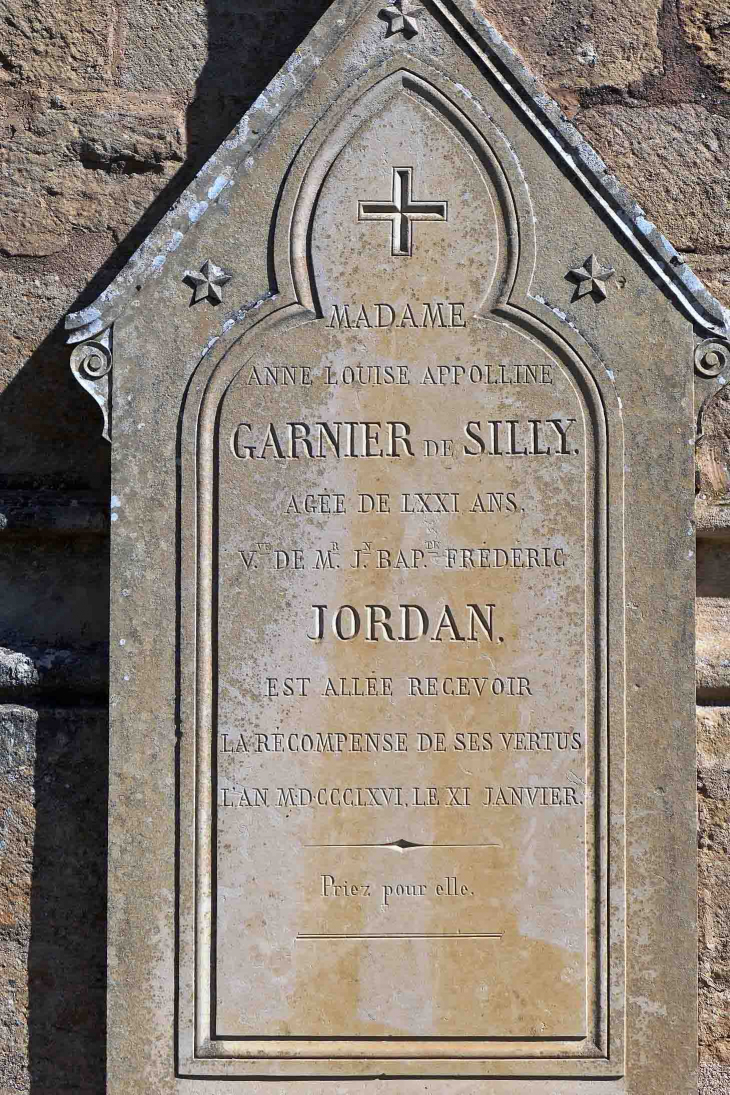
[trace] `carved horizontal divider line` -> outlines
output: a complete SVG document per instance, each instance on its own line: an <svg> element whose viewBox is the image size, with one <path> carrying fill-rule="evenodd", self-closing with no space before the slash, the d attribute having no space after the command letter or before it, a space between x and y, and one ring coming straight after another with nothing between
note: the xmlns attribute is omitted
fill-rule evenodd
<svg viewBox="0 0 730 1095"><path fill-rule="evenodd" d="M479 933L457 932L455 933L390 933L386 934L368 933L355 934L341 933L298 933L296 938L303 941L332 940L417 940L477 940L490 939L501 940L504 936L503 932Z"/></svg>

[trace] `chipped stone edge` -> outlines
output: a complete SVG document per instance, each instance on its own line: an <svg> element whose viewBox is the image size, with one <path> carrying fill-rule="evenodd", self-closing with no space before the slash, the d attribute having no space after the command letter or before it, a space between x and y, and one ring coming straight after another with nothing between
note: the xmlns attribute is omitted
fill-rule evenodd
<svg viewBox="0 0 730 1095"><path fill-rule="evenodd" d="M424 0L424 5L436 11L464 41L465 48L475 53L519 108L538 129L566 167L586 186L621 232L638 249L659 284L666 289L697 328L721 337L730 338L730 312L712 295L674 247L649 220L622 183L610 174L605 163L567 118L520 58L477 8L476 0ZM255 167L254 149L263 141L277 118L309 81L352 24L373 0L337 0L329 9L159 223L112 282L88 308L67 314L65 322L69 344L82 343L109 329L146 282L162 275L168 256L178 250L188 232L238 179Z"/></svg>

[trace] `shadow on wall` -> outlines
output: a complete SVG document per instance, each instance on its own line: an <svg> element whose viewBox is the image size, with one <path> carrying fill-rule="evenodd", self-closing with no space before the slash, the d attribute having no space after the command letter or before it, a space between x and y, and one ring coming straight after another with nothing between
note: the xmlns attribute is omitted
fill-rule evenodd
<svg viewBox="0 0 730 1095"><path fill-rule="evenodd" d="M65 1091L89 1095L105 1095L106 886L107 724L103 698L76 693L38 705L35 782L36 824L33 848L29 969L29 1061L31 1095L59 1095ZM187 115L188 160L74 303L76 310L89 304L108 284L325 11L330 0L208 0L209 56L196 84L196 95ZM72 381L60 315L59 326L39 347L0 399L0 491L46 489L107 504L109 496L109 447L100 440L101 421L97 407ZM107 540L100 536L93 580L68 594L66 575L79 549L62 537L54 564L47 568L44 585L55 608L51 627L40 595L30 605L16 605L13 620L31 621L21 629L8 626L0 607L0 633L12 633L17 647L62 644L72 648L106 641ZM67 598L65 620L79 618L73 603L97 601L83 628L64 627L63 598ZM21 552L26 552L29 567L39 548L38 541L13 549L15 566L24 567Z"/></svg>
<svg viewBox="0 0 730 1095"><path fill-rule="evenodd" d="M106 891L107 788L107 715L105 709L39 709L35 726L35 779L36 824L33 847L29 965L29 1070L31 1095L61 1095L62 1091L103 1095L105 1086Z"/></svg>
<svg viewBox="0 0 730 1095"><path fill-rule="evenodd" d="M88 306L103 291L178 197L328 7L332 0L207 0L208 58L197 80L194 99L187 112L187 160L75 300L72 311ZM64 345L63 316L59 316L59 326L38 348L0 398L0 488L94 490L106 495L109 473L109 448L99 440L100 411L79 389L68 368L69 351ZM16 270L24 270L31 285L35 269L32 260L16 260ZM161 2L157 19L160 24L168 17ZM64 257L73 265L75 242ZM150 49L146 57L152 63L156 51ZM144 1L129 0L130 10ZM166 43L160 31L160 49Z"/></svg>

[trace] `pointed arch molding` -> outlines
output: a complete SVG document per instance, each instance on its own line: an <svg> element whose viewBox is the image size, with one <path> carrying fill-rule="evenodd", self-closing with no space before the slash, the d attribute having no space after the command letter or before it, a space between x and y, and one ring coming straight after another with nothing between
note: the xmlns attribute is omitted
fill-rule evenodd
<svg viewBox="0 0 730 1095"><path fill-rule="evenodd" d="M540 139L610 221L617 235L631 246L651 277L666 291L693 326L697 353L688 364L696 370L695 409L700 426L702 409L730 378L730 322L727 311L711 294L672 245L647 218L619 181L609 174L606 165L527 70L518 54L471 4L461 5L453 0L424 0L424 6L434 14L493 84L505 93L527 124L534 127ZM279 102L276 113L284 113L347 27L351 30L369 0L352 5L351 0L335 0L313 34L320 33L316 51L299 59L300 78L282 82L281 74L243 119L241 129L226 143L230 164L216 152L180 201L163 219L108 288L88 307L65 316L69 344L90 343L92 358L99 340L128 309L146 283L162 277L167 255L181 246L195 221L184 213L192 207L207 210L217 199L219 181L224 178L226 187L247 169L246 155L255 151L272 122L269 94L275 86ZM111 375L89 378L83 365L87 352L73 350L71 371L103 410L105 439L111 440L109 419L112 400ZM305 300L303 267L306 249L300 241L290 263ZM713 353L719 350L720 366L709 371L702 363L708 346ZM416 56L410 55L409 67L418 68ZM228 175L219 174L223 165Z"/></svg>
<svg viewBox="0 0 730 1095"><path fill-rule="evenodd" d="M398 95L411 96L430 107L450 126L473 155L494 188L501 216L498 223L502 231L499 269L493 283L493 293L486 293L482 306L485 311L493 301L503 302L513 295L526 295L534 268L536 249L533 212L526 186L504 135L486 115L470 117L467 96L460 104L455 101L460 92L435 70L411 59L408 68L400 67L399 59L394 59L369 80L365 88L359 85L338 104L338 118L326 116L312 134L308 143L317 148L310 160L303 149L285 189L275 237L276 270L289 269L294 296L304 308L317 313L317 292L309 248L311 227L322 185L343 149L367 123Z"/></svg>
<svg viewBox="0 0 730 1095"><path fill-rule="evenodd" d="M619 181L609 174L605 164L528 71L518 54L471 4L464 10L453 0L424 0L426 8L443 21L456 41L505 93L578 182L582 183L611 220L617 233L630 240L651 271L694 325L698 342L708 338L720 339L725 357L722 370L723 381L730 376L730 351L728 313L701 282L669 242L646 217ZM90 306L68 314L65 321L70 345L90 340L105 331L126 311L144 283L162 276L162 256L180 246L193 222L176 206L167 214L112 283ZM351 0L335 0L316 30L320 31L317 51L299 58L300 79L274 82L287 88L283 94L277 85L280 113L287 109L305 82L322 63L322 54L326 55L349 23L350 29L368 0L352 6ZM228 169L236 175L245 163L245 154L255 150L272 118L269 97L271 86L243 119L242 136L235 132L225 146L234 154ZM222 157L216 153L187 190L182 207L210 205L211 183L218 183ZM711 379L701 367L696 374L704 380ZM718 389L713 383L711 395Z"/></svg>
<svg viewBox="0 0 730 1095"><path fill-rule="evenodd" d="M278 295L227 333L201 361L190 382L181 418L181 585L191 593L182 600L180 704L182 733L179 1060L181 1075L214 1077L305 1076L332 1075L549 1078L609 1078L624 1074L624 948L623 823L624 711L623 598L607 591L623 587L623 447L620 409L602 364L579 334L528 294L535 263L534 215L516 157L496 125L443 77L410 59L407 69L396 59L348 92L311 131L289 172L278 209L273 246ZM222 402L241 370L270 342L305 324L324 324L310 250L311 228L324 183L344 148L369 120L400 94L417 98L451 126L465 152L479 165L497 197L501 235L497 271L472 322L479 325L507 324L522 337L539 344L567 375L584 411L590 447L587 469L587 611L586 674L590 681L586 704L595 743L590 759L594 793L588 815L586 982L587 986L587 1032L580 1038L333 1038L217 1036L215 1015L214 746L216 738L216 514L218 426Z"/></svg>

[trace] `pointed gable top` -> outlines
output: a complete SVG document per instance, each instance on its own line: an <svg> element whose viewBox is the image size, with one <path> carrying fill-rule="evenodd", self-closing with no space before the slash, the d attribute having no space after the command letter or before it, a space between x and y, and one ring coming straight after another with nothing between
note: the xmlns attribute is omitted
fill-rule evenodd
<svg viewBox="0 0 730 1095"><path fill-rule="evenodd" d="M473 0L464 0L458 5L429 0L417 5L401 0L392 5L374 4L387 22L387 37L402 32L407 39L417 31L417 13L430 12L447 21L504 90L526 122L535 125L564 168L586 188L613 223L615 229L641 253L656 277L691 319L709 334L726 335L730 329L730 313L706 288L670 242L657 229L619 180L612 176L604 162L527 69L520 57L479 11ZM66 317L69 344L93 337L115 321L148 280L163 277L167 258L181 247L191 229L204 223L207 212L236 181L252 169L251 158L280 113L287 109L363 9L374 7L371 0L336 0L258 99L119 273L93 304Z"/></svg>

